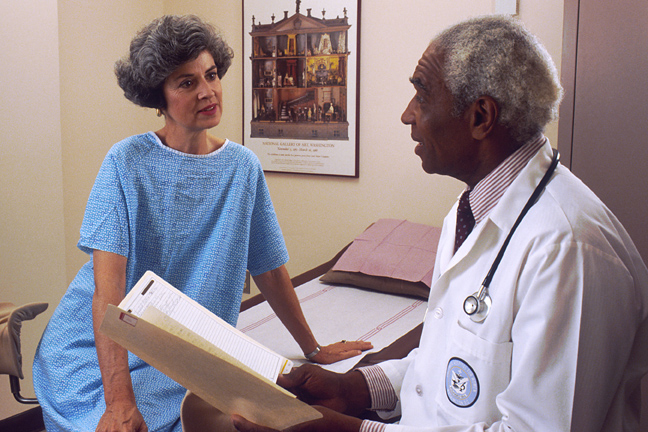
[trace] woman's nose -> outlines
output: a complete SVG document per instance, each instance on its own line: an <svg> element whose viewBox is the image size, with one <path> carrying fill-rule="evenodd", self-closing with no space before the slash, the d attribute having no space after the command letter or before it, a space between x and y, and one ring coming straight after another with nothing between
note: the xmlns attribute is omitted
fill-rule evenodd
<svg viewBox="0 0 648 432"><path fill-rule="evenodd" d="M200 99L208 97L210 97L214 94L214 90L210 84L210 83L203 79L199 82L198 91L198 96Z"/></svg>

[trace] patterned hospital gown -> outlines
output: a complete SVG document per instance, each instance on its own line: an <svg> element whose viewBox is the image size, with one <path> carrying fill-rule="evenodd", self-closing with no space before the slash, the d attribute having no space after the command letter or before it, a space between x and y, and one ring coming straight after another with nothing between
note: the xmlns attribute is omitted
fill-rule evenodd
<svg viewBox="0 0 648 432"><path fill-rule="evenodd" d="M105 157L88 202L78 247L90 255L90 261L82 267L59 304L42 337L34 363L34 384L48 431L93 431L105 409L102 384L94 342L91 306L94 289L92 249L116 253L127 257L126 289L130 289L147 270L153 271L232 325L237 321L246 269L255 275L277 268L287 261L288 255L259 161L249 149L229 141L214 153L200 156L184 154L164 146L153 132L129 138L115 145ZM186 390L129 352L129 364L138 407L151 431L180 431L179 408Z"/></svg>

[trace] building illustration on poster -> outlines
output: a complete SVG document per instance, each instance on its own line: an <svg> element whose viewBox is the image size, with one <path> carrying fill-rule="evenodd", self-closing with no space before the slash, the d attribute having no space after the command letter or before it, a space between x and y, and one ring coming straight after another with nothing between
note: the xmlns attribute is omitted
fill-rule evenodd
<svg viewBox="0 0 648 432"><path fill-rule="evenodd" d="M251 46L251 82L247 83L252 90L248 108L251 112L250 129L250 138L326 140L349 141L348 81L350 48L347 43L350 26L346 7L335 18L327 17L327 11L323 9L320 17L315 17L312 8L306 9L306 14L301 13L301 0L296 0L296 11L290 17L288 11L283 11L283 16L279 21L273 12L270 24L262 24L252 15Z"/></svg>

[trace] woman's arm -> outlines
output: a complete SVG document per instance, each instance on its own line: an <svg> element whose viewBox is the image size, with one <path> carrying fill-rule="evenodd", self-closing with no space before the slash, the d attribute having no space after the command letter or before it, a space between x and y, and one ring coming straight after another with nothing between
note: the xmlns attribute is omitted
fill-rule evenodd
<svg viewBox="0 0 648 432"><path fill-rule="evenodd" d="M126 350L99 331L100 326L105 314L108 304L118 305L125 296L126 270L127 259L120 255L104 251L94 250L93 255L95 286L92 308L96 349L104 388L104 394L106 405L106 410L99 423L96 431L148 431L147 427L141 414L137 408L128 365L128 354Z"/></svg>
<svg viewBox="0 0 648 432"><path fill-rule="evenodd" d="M255 282L274 311L299 345L304 353L312 353L319 346L306 321L286 268L283 265L275 269L254 277ZM318 354L311 358L312 361L323 364L329 364L358 355L364 350L373 348L370 342L351 341L349 342L340 342L322 347Z"/></svg>

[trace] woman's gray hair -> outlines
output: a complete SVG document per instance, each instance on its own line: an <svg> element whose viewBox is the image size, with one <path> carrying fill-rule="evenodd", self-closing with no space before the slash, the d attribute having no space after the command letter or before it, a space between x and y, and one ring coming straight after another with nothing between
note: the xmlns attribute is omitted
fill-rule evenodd
<svg viewBox="0 0 648 432"><path fill-rule="evenodd" d="M490 96L497 102L500 110L499 121L519 143L523 143L544 130L547 123L558 118L558 109L563 92L554 63L542 44L518 22L512 18L503 16L485 16L460 23L444 31L431 42L444 54L444 76L446 84L454 98L453 114L458 116L472 103L482 96Z"/></svg>
<svg viewBox="0 0 648 432"><path fill-rule="evenodd" d="M129 55L115 63L115 72L119 85L124 92L125 97L134 103L143 107L165 109L166 103L163 93L163 82L181 65L196 58L206 49L212 56L216 65L219 78L223 77L231 64L233 56L233 51L213 26L192 15L177 16L173 15L165 15L155 20L138 32L131 42Z"/></svg>

